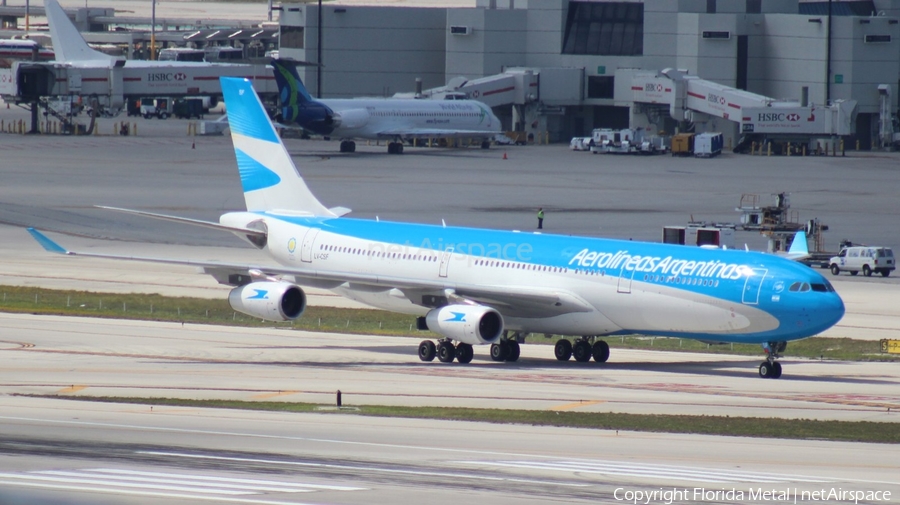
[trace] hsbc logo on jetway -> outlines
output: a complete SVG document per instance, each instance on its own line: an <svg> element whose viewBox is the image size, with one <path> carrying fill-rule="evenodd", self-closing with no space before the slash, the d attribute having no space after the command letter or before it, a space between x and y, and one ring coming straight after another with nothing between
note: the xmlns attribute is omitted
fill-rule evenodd
<svg viewBox="0 0 900 505"><path fill-rule="evenodd" d="M708 93L707 98L708 102L720 105L725 105L726 101L725 97L721 96L712 93Z"/></svg>
<svg viewBox="0 0 900 505"><path fill-rule="evenodd" d="M178 72L157 72L153 73L148 73L148 82L162 82L183 81L187 79L186 73Z"/></svg>
<svg viewBox="0 0 900 505"><path fill-rule="evenodd" d="M760 122L796 122L800 120L801 116L796 113L759 113L757 121Z"/></svg>

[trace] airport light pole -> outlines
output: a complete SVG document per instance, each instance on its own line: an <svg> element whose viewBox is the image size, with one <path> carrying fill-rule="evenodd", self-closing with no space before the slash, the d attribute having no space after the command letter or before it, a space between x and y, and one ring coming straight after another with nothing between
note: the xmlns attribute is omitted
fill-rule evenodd
<svg viewBox="0 0 900 505"><path fill-rule="evenodd" d="M318 15L317 38L317 85L316 90L317 98L321 98L322 96L322 57L323 52L322 47L323 34L322 33L323 18L322 9L322 0L318 0L318 9L317 11Z"/></svg>
<svg viewBox="0 0 900 505"><path fill-rule="evenodd" d="M150 60L155 60L155 42L156 20L156 9L155 11L156 4L156 0L152 0L151 19L151 41L150 56Z"/></svg>

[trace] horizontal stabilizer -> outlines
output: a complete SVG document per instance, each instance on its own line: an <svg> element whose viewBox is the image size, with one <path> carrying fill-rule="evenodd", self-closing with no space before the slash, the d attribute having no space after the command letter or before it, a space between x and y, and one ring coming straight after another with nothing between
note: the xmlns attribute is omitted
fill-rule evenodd
<svg viewBox="0 0 900 505"><path fill-rule="evenodd" d="M256 236L262 238L266 238L266 232L256 229L236 227L223 225L219 223L154 213L129 209L105 206L95 206L100 209L111 210L156 219L202 227L214 229L247 235Z"/></svg>

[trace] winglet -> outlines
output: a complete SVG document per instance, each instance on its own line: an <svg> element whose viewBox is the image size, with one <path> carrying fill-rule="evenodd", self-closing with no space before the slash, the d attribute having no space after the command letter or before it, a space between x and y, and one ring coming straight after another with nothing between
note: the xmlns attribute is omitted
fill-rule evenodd
<svg viewBox="0 0 900 505"><path fill-rule="evenodd" d="M70 254L70 252L34 228L29 227L27 230L32 236L46 251L61 254Z"/></svg>

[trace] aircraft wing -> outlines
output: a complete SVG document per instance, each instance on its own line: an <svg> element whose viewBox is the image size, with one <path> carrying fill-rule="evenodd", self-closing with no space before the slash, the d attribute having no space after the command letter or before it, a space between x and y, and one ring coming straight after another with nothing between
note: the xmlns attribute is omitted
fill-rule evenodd
<svg viewBox="0 0 900 505"><path fill-rule="evenodd" d="M376 275L315 268L296 268L257 264L246 264L178 259L79 252L68 250L34 228L28 228L28 232L47 251L64 255L181 265L198 267L222 284L235 284L233 276L243 276L247 279L262 277L292 276L298 285L328 289L350 282L356 290L362 288L375 292L398 289L414 304L426 306L423 297L456 297L497 308L504 316L521 317L549 317L576 312L591 312L595 310L590 304L576 295L564 290L523 286L466 284L393 276Z"/></svg>
<svg viewBox="0 0 900 505"><path fill-rule="evenodd" d="M381 131L376 134L379 138L390 139L399 137L406 138L459 138L482 137L492 137L501 132L490 130L467 130L445 129L434 128L432 129L395 130L387 130Z"/></svg>

